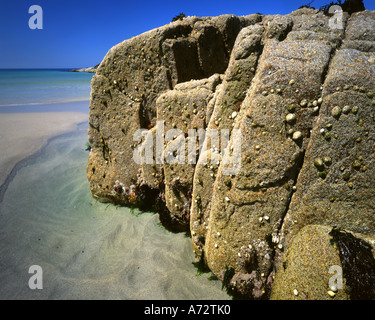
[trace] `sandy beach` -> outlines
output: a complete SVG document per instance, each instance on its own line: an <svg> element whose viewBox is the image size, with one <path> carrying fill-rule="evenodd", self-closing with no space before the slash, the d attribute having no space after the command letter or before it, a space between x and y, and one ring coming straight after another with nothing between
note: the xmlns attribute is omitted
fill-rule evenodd
<svg viewBox="0 0 375 320"><path fill-rule="evenodd" d="M50 137L72 130L73 130L78 123L86 121L88 117L87 113L79 112L29 112L25 113L0 113L0 187L3 185L7 177L11 172L15 165L20 161L31 155L44 146Z"/></svg>

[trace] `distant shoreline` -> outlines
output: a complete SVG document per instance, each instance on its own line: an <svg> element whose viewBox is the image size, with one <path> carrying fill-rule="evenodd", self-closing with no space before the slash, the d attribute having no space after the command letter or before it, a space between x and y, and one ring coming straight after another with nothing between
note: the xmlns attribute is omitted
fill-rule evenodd
<svg viewBox="0 0 375 320"><path fill-rule="evenodd" d="M97 65L92 67L80 68L0 68L0 71L46 71L52 71L71 72L80 72L95 73L97 68L99 65L100 64Z"/></svg>
<svg viewBox="0 0 375 320"><path fill-rule="evenodd" d="M97 67L98 69L99 63L98 65L91 67L84 68L78 69L72 69L68 71L72 72L81 72L96 73Z"/></svg>

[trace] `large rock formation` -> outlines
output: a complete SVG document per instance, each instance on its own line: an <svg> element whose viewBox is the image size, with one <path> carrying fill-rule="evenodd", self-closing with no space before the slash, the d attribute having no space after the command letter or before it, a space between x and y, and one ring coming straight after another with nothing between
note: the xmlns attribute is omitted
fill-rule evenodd
<svg viewBox="0 0 375 320"><path fill-rule="evenodd" d="M261 21L261 15L241 17L227 15L214 18L205 18L191 17L148 32L121 43L111 49L100 65L92 81L89 139L92 146L88 168L90 187L95 197L123 203L131 201L124 192L112 192L117 180L127 188L137 182L137 175L140 167L133 162L133 151L137 146L132 135L140 128L150 128L156 125L157 115L156 101L161 94L173 89L178 84L188 81L208 78L216 73L224 73L227 67L232 48L238 33L245 26Z"/></svg>
<svg viewBox="0 0 375 320"><path fill-rule="evenodd" d="M169 228L177 231L190 230L194 252L233 293L249 298L354 299L357 287L375 288L375 264L372 254L364 268L367 280L359 283L355 290L347 284L358 262L351 254L351 247L343 253L339 246L333 246L333 226L361 240L368 253L375 243L375 161L374 150L375 128L375 12L365 11L331 17L318 10L303 8L284 16L280 15L264 16L257 14L241 17L226 15L213 18L189 17L125 41L110 50L98 68L92 81L89 139L92 148L87 169L92 195L101 200L159 210L162 222ZM347 282L341 291L332 291L328 286L329 267L342 265ZM351 258L352 269L342 261ZM368 297L374 297L374 290L369 290Z"/></svg>

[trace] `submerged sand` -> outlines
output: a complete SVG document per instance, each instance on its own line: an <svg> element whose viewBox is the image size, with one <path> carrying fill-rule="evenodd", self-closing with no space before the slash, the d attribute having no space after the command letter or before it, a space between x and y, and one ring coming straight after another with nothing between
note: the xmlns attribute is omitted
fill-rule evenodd
<svg viewBox="0 0 375 320"><path fill-rule="evenodd" d="M88 114L81 112L40 112L36 113L26 112L21 113L0 113L0 188L16 164L20 161L31 155L44 146L50 137L72 130L77 124L88 120Z"/></svg>
<svg viewBox="0 0 375 320"><path fill-rule="evenodd" d="M191 239L182 233L171 233L161 226L158 215L150 213L135 214L130 209L97 202L91 197L85 169L87 164L88 152L84 150L87 139L87 125L78 130L53 139L39 152L21 163L7 186L0 203L0 299L226 299L230 298L221 288L221 282L208 280L210 274L196 275L196 270L192 263L195 259L191 245ZM43 271L43 288L31 290L28 284L30 278L29 269L32 265L39 265Z"/></svg>

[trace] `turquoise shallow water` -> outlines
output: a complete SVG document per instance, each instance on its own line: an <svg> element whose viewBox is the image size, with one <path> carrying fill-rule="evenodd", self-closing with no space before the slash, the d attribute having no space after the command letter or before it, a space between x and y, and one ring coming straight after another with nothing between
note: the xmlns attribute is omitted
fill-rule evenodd
<svg viewBox="0 0 375 320"><path fill-rule="evenodd" d="M0 299L230 299L219 282L208 280L209 274L196 275L196 270L192 263L194 259L190 238L181 233L172 233L160 226L158 215L152 213L132 214L128 208L120 208L98 202L91 197L85 170L88 154L85 150L87 124L77 131L52 139L48 145L35 155L21 163L1 199L0 210ZM43 271L43 289L30 289L28 283L31 276L28 272L31 265L39 265Z"/></svg>
<svg viewBox="0 0 375 320"><path fill-rule="evenodd" d="M59 103L63 102L88 100L90 95L90 85L93 74L89 73L73 72L69 72L66 70L0 70L0 107L7 106L12 106L27 105L31 106L41 104Z"/></svg>

